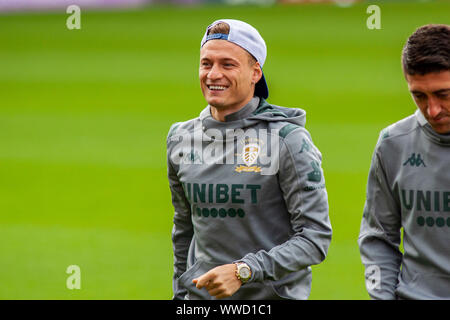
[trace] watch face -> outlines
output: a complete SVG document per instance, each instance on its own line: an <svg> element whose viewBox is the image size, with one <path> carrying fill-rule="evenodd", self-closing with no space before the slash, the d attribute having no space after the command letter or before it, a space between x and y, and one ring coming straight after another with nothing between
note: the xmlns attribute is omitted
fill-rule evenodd
<svg viewBox="0 0 450 320"><path fill-rule="evenodd" d="M240 277L244 279L246 279L250 277L250 270L248 268L244 267L242 267L239 272Z"/></svg>

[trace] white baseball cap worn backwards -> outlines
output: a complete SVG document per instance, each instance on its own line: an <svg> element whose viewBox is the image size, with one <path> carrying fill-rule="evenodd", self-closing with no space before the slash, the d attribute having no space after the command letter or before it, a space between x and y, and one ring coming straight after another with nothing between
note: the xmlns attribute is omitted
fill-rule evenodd
<svg viewBox="0 0 450 320"><path fill-rule="evenodd" d="M259 63L262 69L267 55L267 50L265 42L257 30L250 25L242 21L230 19L215 20L211 25L210 24L207 28L201 42L201 48L208 40L216 40L220 39L229 41L241 47L251 54ZM268 87L264 75L263 73L261 79L255 84L255 96L258 96L267 99L268 95ZM222 22L228 24L230 28L229 34L222 34L222 33L207 35L210 29L219 22Z"/></svg>

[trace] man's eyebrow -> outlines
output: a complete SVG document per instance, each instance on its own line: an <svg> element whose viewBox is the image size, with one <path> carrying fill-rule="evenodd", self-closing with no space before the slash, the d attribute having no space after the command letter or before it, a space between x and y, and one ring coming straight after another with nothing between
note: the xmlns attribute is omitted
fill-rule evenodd
<svg viewBox="0 0 450 320"><path fill-rule="evenodd" d="M237 60L233 58L229 57L225 57L227 58L223 58L220 60L227 61L236 61L237 63Z"/></svg>
<svg viewBox="0 0 450 320"><path fill-rule="evenodd" d="M450 88L442 88L444 89L439 89L439 90L432 92L435 94L440 94L448 92L450 92Z"/></svg>
<svg viewBox="0 0 450 320"><path fill-rule="evenodd" d="M227 62L231 61L235 63L239 63L238 60L234 59L230 57L225 57L217 59L222 62ZM211 59L207 57L203 57L202 56L201 61L211 61Z"/></svg>
<svg viewBox="0 0 450 320"><path fill-rule="evenodd" d="M442 88L444 89L440 89L432 92L434 94L443 94L449 92L450 92L450 88ZM423 94L425 93L419 90L411 90L410 92L413 94Z"/></svg>

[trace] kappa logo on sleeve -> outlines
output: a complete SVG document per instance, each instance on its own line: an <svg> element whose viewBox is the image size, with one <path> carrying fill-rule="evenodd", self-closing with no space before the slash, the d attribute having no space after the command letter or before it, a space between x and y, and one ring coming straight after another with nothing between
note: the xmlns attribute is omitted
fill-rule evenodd
<svg viewBox="0 0 450 320"><path fill-rule="evenodd" d="M299 152L297 153L303 153L303 151L309 152L311 148L311 146L306 139L303 139L301 148Z"/></svg>
<svg viewBox="0 0 450 320"><path fill-rule="evenodd" d="M381 139L385 139L389 137L390 136L389 134L389 130L390 129L386 128L382 130L380 134L381 135Z"/></svg>
<svg viewBox="0 0 450 320"><path fill-rule="evenodd" d="M317 161L313 161L310 163L313 169L313 171L312 171L307 174L308 180L308 181L315 182L320 182L322 178L322 174L321 172L319 163Z"/></svg>
<svg viewBox="0 0 450 320"><path fill-rule="evenodd" d="M305 191L313 191L323 189L325 189L325 184L323 183L318 183L322 181L322 174L321 170L320 165L317 161L313 160L310 164L314 170L308 173L307 174L307 180L311 182L313 182L313 184L308 184L302 189Z"/></svg>

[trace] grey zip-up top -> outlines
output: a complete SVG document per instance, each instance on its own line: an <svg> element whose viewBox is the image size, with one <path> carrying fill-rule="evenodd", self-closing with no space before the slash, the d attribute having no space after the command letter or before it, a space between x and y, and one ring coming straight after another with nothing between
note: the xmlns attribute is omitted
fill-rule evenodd
<svg viewBox="0 0 450 320"><path fill-rule="evenodd" d="M265 100L255 97L239 111L226 117L226 122L216 121L211 115L209 106L201 112L200 117L185 122L172 125L167 140L168 173L173 205L175 210L172 236L174 255L174 276L173 281L174 299L212 299L205 289L199 290L192 284L192 280L217 266L238 261L245 261L252 269L252 278L229 299L308 299L311 286L311 265L319 264L326 256L332 232L328 214L328 203L321 163L321 154L314 145L308 132L305 128L305 112L300 109L285 108L268 104Z"/></svg>
<svg viewBox="0 0 450 320"><path fill-rule="evenodd" d="M366 199L360 233L359 244L362 261L366 268L366 286L370 295L374 299L450 299L450 135L440 135L433 130L418 109L414 114L386 128L381 133L374 152L369 174ZM399 249L401 238L401 228L403 228L403 255Z"/></svg>

